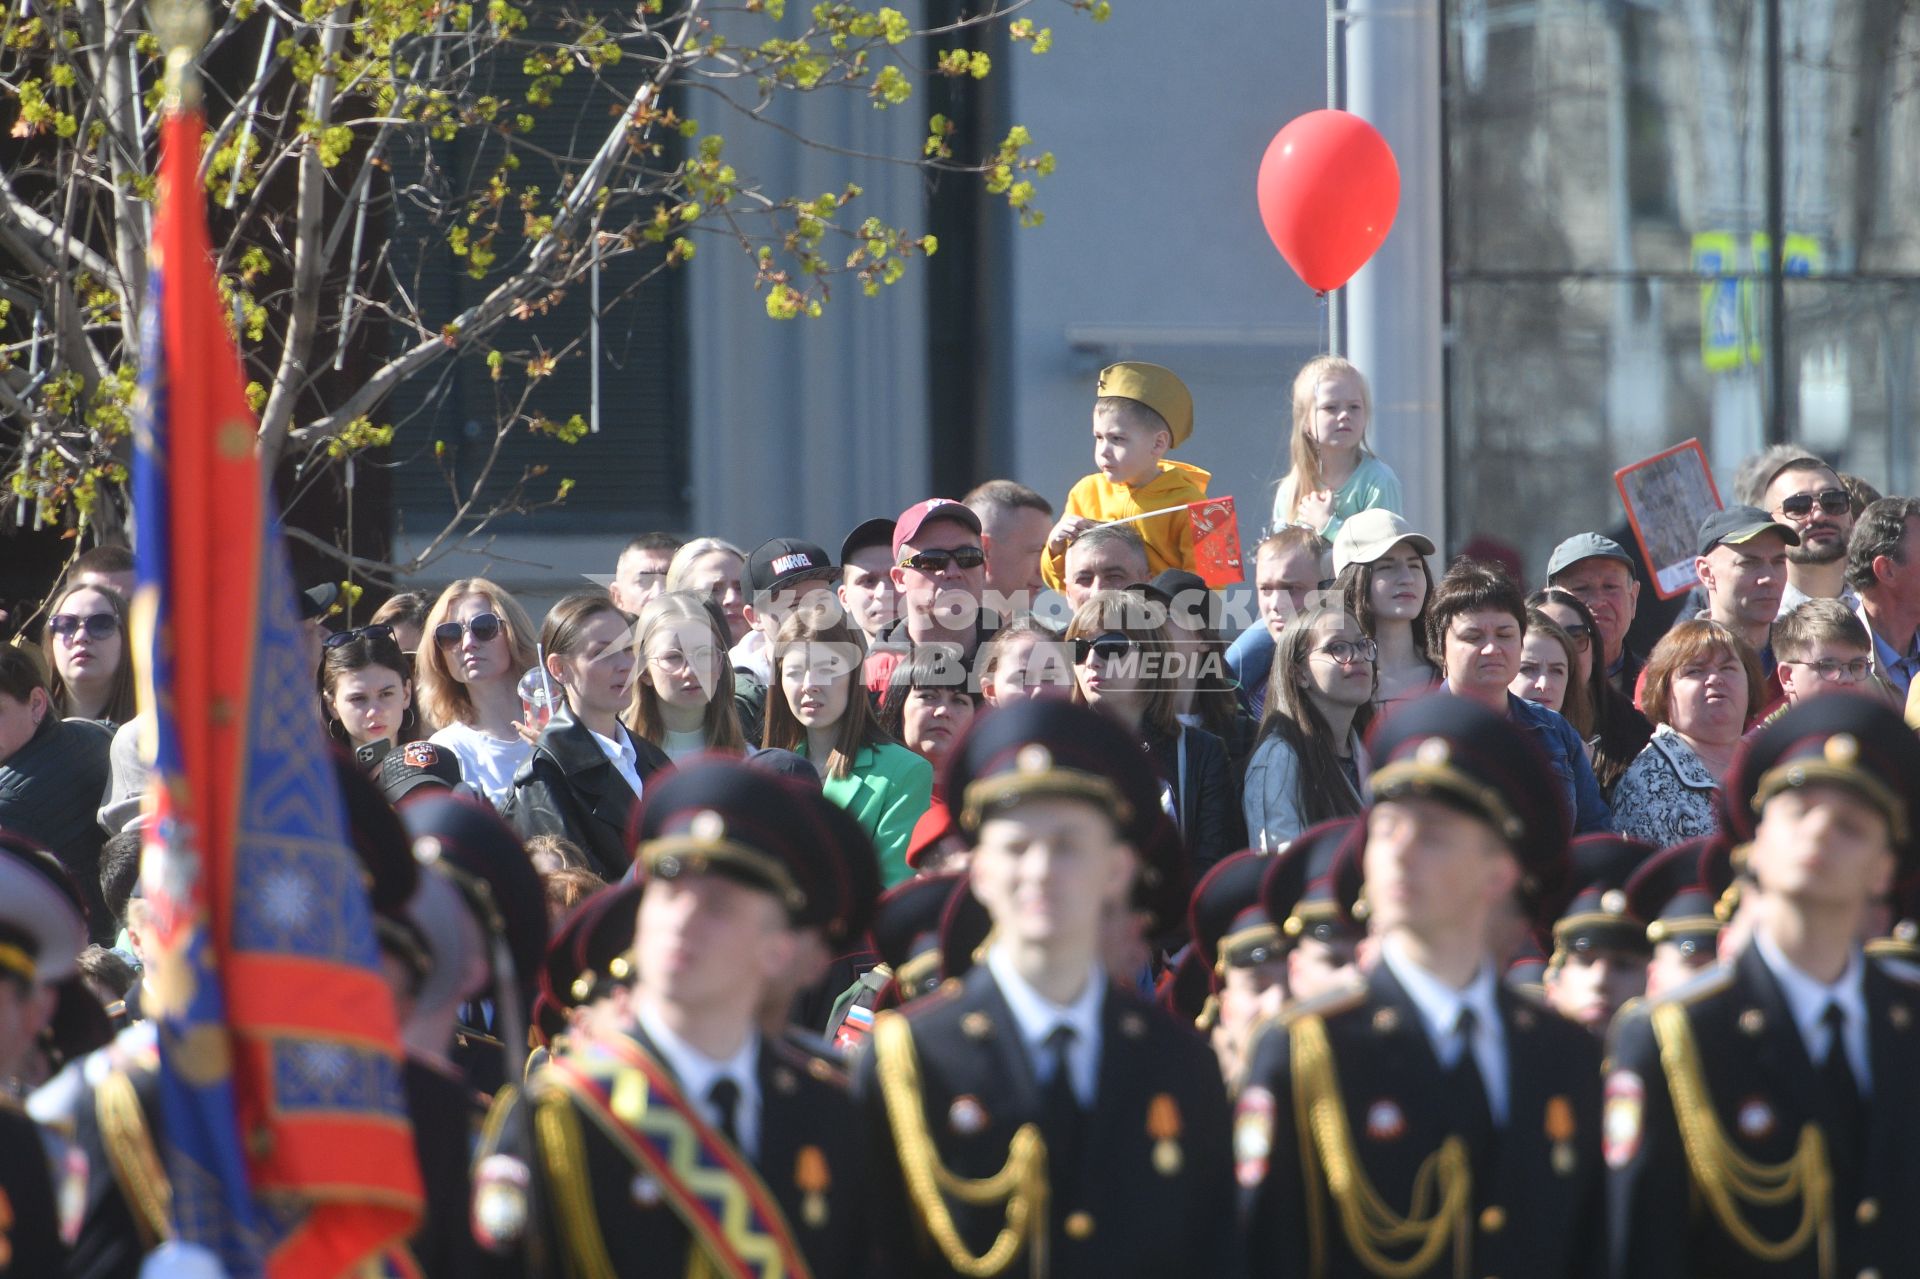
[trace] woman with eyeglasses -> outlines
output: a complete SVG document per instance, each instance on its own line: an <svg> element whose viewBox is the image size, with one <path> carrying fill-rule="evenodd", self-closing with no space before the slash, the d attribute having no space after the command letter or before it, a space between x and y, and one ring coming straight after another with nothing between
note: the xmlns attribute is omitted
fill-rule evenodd
<svg viewBox="0 0 1920 1279"><path fill-rule="evenodd" d="M1594 660L1599 631L1593 616L1581 598L1560 587L1547 587L1528 597L1525 605L1559 626L1573 645L1575 665L1569 681L1585 688L1589 723L1575 726L1585 739L1589 758L1603 798L1611 802L1617 782L1653 735L1653 726L1627 696L1619 691L1607 677L1604 664Z"/></svg>
<svg viewBox="0 0 1920 1279"><path fill-rule="evenodd" d="M1425 622L1433 585L1427 557L1435 552L1434 542L1415 531L1407 520L1391 511L1376 509L1359 513L1342 525L1332 550L1335 584L1344 608L1376 644L1376 706L1381 712L1434 691L1444 675L1429 646Z"/></svg>
<svg viewBox="0 0 1920 1279"><path fill-rule="evenodd" d="M1176 679L1181 678L1173 644L1164 625L1153 624L1146 597L1133 591L1104 591L1088 596L1076 611L1065 637L1074 648L1076 700L1116 719L1152 757L1165 789L1163 801L1187 845L1191 876L1195 881L1223 857L1243 846L1245 832L1238 785L1225 744L1216 734L1181 723L1176 712Z"/></svg>
<svg viewBox="0 0 1920 1279"><path fill-rule="evenodd" d="M383 742L389 747L418 738L418 722L412 707L413 688L407 661L388 626L382 624L333 633L325 642L321 673L323 707L330 734L356 751Z"/></svg>
<svg viewBox="0 0 1920 1279"><path fill-rule="evenodd" d="M1279 849L1319 822L1358 815L1369 801L1369 766L1362 740L1375 712L1377 644L1345 609L1319 607L1293 617L1279 637L1258 743L1248 765L1244 791L1244 813L1250 838L1260 849Z"/></svg>
<svg viewBox="0 0 1920 1279"><path fill-rule="evenodd" d="M422 718L433 731L429 740L456 756L467 784L499 808L512 796L515 773L532 757L532 745L517 729L525 714L517 687L523 674L537 664L532 621L510 593L484 578L452 581L440 594L425 618L421 643L415 657L417 699Z"/></svg>
<svg viewBox="0 0 1920 1279"><path fill-rule="evenodd" d="M641 609L636 625L638 670L625 723L637 736L661 748L672 761L707 751L739 756L746 752L746 743L737 714L723 612L709 595L687 591L658 594Z"/></svg>
<svg viewBox="0 0 1920 1279"><path fill-rule="evenodd" d="M803 606L781 622L771 654L774 683L769 687L763 745L792 751L810 760L822 775L824 796L851 814L874 843L884 884L889 887L913 875L906 856L914 828L932 802L934 770L927 760L887 736L878 723L861 683L865 648L836 605Z"/></svg>
<svg viewBox="0 0 1920 1279"><path fill-rule="evenodd" d="M127 641L127 602L116 590L96 585L72 585L57 595L45 625L40 648L47 670L56 713L63 718L96 720L113 729L136 714L132 661Z"/></svg>
<svg viewBox="0 0 1920 1279"><path fill-rule="evenodd" d="M543 621L540 640L549 679L565 694L534 746L531 759L519 770L505 814L524 838L556 834L585 851L597 873L610 882L620 879L633 861L628 837L648 780L672 762L658 746L631 733L620 720L628 706L636 665L631 618L615 606L605 592L585 592L562 598Z"/></svg>

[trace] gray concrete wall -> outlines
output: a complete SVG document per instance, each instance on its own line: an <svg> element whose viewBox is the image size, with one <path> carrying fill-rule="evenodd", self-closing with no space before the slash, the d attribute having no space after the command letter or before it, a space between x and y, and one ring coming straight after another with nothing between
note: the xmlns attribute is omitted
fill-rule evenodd
<svg viewBox="0 0 1920 1279"><path fill-rule="evenodd" d="M1254 194L1256 170L1271 136L1294 115L1325 105L1324 10L1319 4L1212 0L1120 0L1104 25L1056 19L1053 52L1013 57L1011 115L1059 158L1058 173L1040 186L1046 225L1010 233L1005 269L1012 297L1010 409L997 456L1009 472L1061 503L1073 482L1091 471L1090 412L1094 380L1102 364L1131 357L1166 364L1187 380L1195 397L1195 435L1175 456L1213 471L1212 493L1235 496L1245 540L1266 522L1283 458L1291 377L1325 343L1323 309L1276 253L1261 226Z"/></svg>

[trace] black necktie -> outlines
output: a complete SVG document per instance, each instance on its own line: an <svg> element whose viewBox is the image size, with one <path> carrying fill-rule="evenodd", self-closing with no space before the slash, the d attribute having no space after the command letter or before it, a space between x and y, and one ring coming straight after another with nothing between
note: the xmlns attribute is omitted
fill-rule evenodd
<svg viewBox="0 0 1920 1279"><path fill-rule="evenodd" d="M1864 1123L1861 1092L1852 1068L1845 1041L1846 1011L1837 1001L1829 1002L1822 1015L1822 1021L1829 1033L1827 1054L1820 1068L1822 1087L1833 1110L1839 1130L1834 1134L1835 1164L1848 1168L1860 1158Z"/></svg>
<svg viewBox="0 0 1920 1279"><path fill-rule="evenodd" d="M1049 1071L1042 1093L1043 1129L1049 1155L1049 1170L1055 1203L1066 1204L1077 1156L1083 1115L1073 1084L1070 1056L1076 1037L1075 1028L1063 1023L1054 1028L1044 1040Z"/></svg>
<svg viewBox="0 0 1920 1279"><path fill-rule="evenodd" d="M1449 1075L1459 1118L1459 1131L1469 1144L1477 1171L1483 1169L1492 1152L1496 1134L1486 1083L1478 1064L1474 1044L1477 1027L1477 1015L1471 1007L1463 1004L1457 1015L1455 1030L1458 1055Z"/></svg>
<svg viewBox="0 0 1920 1279"><path fill-rule="evenodd" d="M709 1088L708 1099L717 1117L717 1125L721 1133L729 1142L738 1147L740 1143L737 1125L737 1116L741 1095L740 1085L731 1076L722 1076Z"/></svg>

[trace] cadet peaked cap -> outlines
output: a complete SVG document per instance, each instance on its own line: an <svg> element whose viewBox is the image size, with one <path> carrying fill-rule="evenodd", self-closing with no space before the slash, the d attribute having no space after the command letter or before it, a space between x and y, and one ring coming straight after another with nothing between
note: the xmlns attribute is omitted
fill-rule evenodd
<svg viewBox="0 0 1920 1279"><path fill-rule="evenodd" d="M1370 734L1369 755L1376 763L1371 782L1375 804L1413 796L1437 800L1485 821L1507 842L1523 869L1525 896L1534 902L1557 891L1562 878L1571 823L1557 779L1528 732L1483 705L1446 693L1435 693L1406 705L1386 717Z"/></svg>
<svg viewBox="0 0 1920 1279"><path fill-rule="evenodd" d="M1062 796L1082 799L1109 813L1125 840L1142 849L1161 813L1159 782L1145 754L1116 722L1095 710L1057 699L1024 700L975 718L946 761L944 792L964 834L973 835L990 815L1031 796Z"/></svg>

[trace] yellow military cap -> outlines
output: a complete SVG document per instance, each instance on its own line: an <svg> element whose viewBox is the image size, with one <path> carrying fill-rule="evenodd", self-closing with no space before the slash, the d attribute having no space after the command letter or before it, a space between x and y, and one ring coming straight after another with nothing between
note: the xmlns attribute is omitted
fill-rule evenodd
<svg viewBox="0 0 1920 1279"><path fill-rule="evenodd" d="M1172 447L1179 447L1192 435L1193 407L1191 394L1180 378L1166 367L1144 362L1121 362L1102 369L1097 386L1097 395L1101 397L1113 396L1135 400L1154 410L1167 422L1170 431Z"/></svg>

